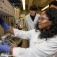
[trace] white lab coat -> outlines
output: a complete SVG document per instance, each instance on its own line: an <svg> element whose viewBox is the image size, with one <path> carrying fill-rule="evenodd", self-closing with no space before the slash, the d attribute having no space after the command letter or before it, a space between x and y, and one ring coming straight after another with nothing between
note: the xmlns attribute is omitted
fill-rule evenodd
<svg viewBox="0 0 57 57"><path fill-rule="evenodd" d="M57 36L52 37L54 38L47 39L47 42L46 39L41 39L38 37L40 32L39 31L37 32L33 29L34 30L26 31L26 32L21 30L21 31L17 29L14 29L14 34L16 37L20 37L24 39L29 39L30 41L30 46L31 44L30 48L23 48L17 47L13 48L13 55L15 55L17 57L52 57L57 51Z"/></svg>
<svg viewBox="0 0 57 57"><path fill-rule="evenodd" d="M33 22L32 18L31 20L30 13L25 17L24 21L25 19L25 24L27 29L30 30L34 29L36 22L37 22L40 15L38 14L37 13Z"/></svg>

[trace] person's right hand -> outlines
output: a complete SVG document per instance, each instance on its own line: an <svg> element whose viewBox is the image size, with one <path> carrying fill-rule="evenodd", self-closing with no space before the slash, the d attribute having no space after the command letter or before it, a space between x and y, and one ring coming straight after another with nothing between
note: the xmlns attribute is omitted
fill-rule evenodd
<svg viewBox="0 0 57 57"><path fill-rule="evenodd" d="M10 52L10 51L11 45L10 47L7 43L3 42L2 43L1 45L0 43L0 52Z"/></svg>
<svg viewBox="0 0 57 57"><path fill-rule="evenodd" d="M10 28L10 26L5 22L3 18L0 17L0 24L5 30L9 30Z"/></svg>

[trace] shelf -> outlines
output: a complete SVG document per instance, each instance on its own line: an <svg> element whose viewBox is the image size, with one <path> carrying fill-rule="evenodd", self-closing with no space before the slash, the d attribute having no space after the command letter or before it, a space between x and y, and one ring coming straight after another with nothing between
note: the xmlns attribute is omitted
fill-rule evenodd
<svg viewBox="0 0 57 57"><path fill-rule="evenodd" d="M0 15L10 16L14 16L15 15L11 15L10 13L8 13L4 10L0 8Z"/></svg>
<svg viewBox="0 0 57 57"><path fill-rule="evenodd" d="M6 0L2 1L0 3L0 15L12 16L14 16L14 9L12 5Z"/></svg>

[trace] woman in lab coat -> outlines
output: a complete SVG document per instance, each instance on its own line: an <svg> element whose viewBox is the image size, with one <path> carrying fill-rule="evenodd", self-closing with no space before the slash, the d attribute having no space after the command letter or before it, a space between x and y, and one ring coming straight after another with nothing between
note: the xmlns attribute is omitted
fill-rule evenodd
<svg viewBox="0 0 57 57"><path fill-rule="evenodd" d="M38 14L37 13L37 6L33 4L32 6L31 4L29 11L30 9L30 13L27 15L25 17L24 22L25 20L25 25L28 31L29 30L35 29L34 28L35 26L37 21L38 21L40 15Z"/></svg>
<svg viewBox="0 0 57 57"><path fill-rule="evenodd" d="M0 23L1 25L4 29L9 31L9 32L17 37L20 37L24 39L29 39L30 41L30 43L31 47L29 48L13 47L9 46L5 43L3 41L1 45L0 43L0 52L12 52L14 56L19 57L52 57L57 51L57 9L53 8L50 8L42 12L37 24L36 25L36 29L35 29L28 31L24 31L13 28L7 25L1 17L0 19Z"/></svg>

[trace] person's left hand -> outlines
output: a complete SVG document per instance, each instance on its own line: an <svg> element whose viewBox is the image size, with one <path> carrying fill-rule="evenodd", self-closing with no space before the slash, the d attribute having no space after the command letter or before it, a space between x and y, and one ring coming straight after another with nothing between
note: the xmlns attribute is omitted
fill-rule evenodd
<svg viewBox="0 0 57 57"><path fill-rule="evenodd" d="M4 29L8 31L10 28L10 27L1 16L0 18L0 24Z"/></svg>
<svg viewBox="0 0 57 57"><path fill-rule="evenodd" d="M11 45L10 47L7 43L3 42L2 43L1 45L0 43L0 52L10 52L10 51Z"/></svg>

